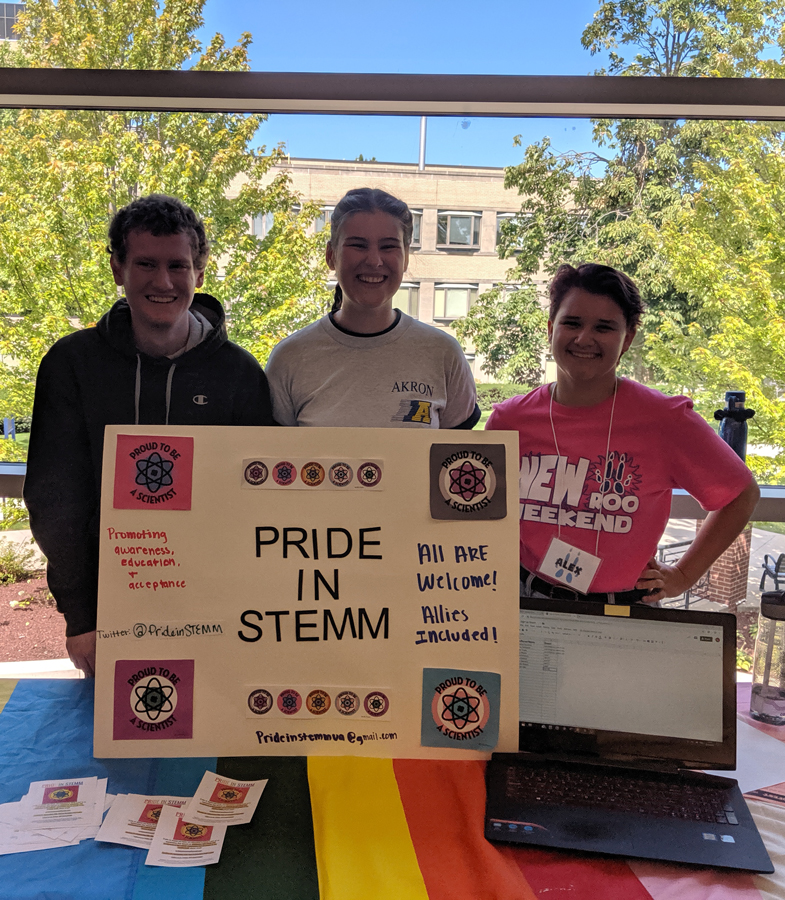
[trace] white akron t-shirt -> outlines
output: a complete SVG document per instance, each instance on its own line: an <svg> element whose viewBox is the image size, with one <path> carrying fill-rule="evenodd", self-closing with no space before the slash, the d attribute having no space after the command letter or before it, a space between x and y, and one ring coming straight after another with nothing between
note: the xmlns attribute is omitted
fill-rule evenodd
<svg viewBox="0 0 785 900"><path fill-rule="evenodd" d="M274 418L279 424L289 426L404 427L453 428L468 420L476 407L476 387L468 364L459 343L450 335L401 313L398 323L386 332L371 336L359 336L341 331L328 316L286 338L273 349L265 370L272 395Z"/></svg>

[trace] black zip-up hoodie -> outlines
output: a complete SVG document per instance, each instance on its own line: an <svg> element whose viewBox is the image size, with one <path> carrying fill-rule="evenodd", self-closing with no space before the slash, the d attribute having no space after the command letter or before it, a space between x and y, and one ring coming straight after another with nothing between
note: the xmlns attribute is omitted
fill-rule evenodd
<svg viewBox="0 0 785 900"><path fill-rule="evenodd" d="M43 359L37 377L24 495L34 536L48 560L47 579L59 610L65 615L67 637L89 632L96 628L99 516L104 428L107 424L174 425L274 425L268 386L262 369L252 355L228 340L222 304L208 294L196 294L191 309L202 314L213 326L202 342L175 359L150 357L136 349L132 334L130 309L125 299L116 302L95 327L78 331L56 342Z"/></svg>

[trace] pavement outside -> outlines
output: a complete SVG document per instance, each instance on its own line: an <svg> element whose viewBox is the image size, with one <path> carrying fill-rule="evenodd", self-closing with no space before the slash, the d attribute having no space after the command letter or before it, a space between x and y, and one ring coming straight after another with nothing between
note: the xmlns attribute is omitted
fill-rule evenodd
<svg viewBox="0 0 785 900"><path fill-rule="evenodd" d="M785 534L764 530L753 525L746 600L743 601L746 608L759 608L761 595L760 584L763 568L764 555L768 554L776 560L780 553L785 553ZM695 519L671 519L661 540L660 545L694 539L695 535ZM695 597L690 600L690 607L699 610L709 610L724 611L726 608L724 604ZM775 590L772 578L767 578L765 591ZM668 605L679 605L677 601L668 601Z"/></svg>

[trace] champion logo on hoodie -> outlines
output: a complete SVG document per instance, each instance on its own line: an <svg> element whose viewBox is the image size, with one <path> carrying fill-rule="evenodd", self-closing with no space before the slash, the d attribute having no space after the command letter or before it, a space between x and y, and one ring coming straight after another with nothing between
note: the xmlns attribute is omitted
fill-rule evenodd
<svg viewBox="0 0 785 900"><path fill-rule="evenodd" d="M198 394L193 397L193 402L198 405L206 405L208 402L208 398L202 394Z"/></svg>

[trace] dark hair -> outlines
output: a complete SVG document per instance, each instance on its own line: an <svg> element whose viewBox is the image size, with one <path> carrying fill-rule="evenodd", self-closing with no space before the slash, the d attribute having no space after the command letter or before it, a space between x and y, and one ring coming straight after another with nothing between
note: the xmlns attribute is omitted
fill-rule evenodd
<svg viewBox="0 0 785 900"><path fill-rule="evenodd" d="M368 188L351 189L338 203L331 214L331 242L335 240L345 222L354 214L360 212L384 212L399 220L402 228L404 248L408 248L411 243L413 232L413 217L405 202L380 189ZM335 312L341 308L342 300L341 286L336 284L331 312Z"/></svg>
<svg viewBox="0 0 785 900"><path fill-rule="evenodd" d="M209 244L207 240L204 225L191 208L177 198L161 194L151 194L131 202L116 213L109 226L108 235L110 245L107 249L120 263L124 263L127 255L127 238L132 231L142 231L149 232L155 236L170 235L183 233L188 235L192 247L194 266L199 270L203 270L209 253Z"/></svg>
<svg viewBox="0 0 785 900"><path fill-rule="evenodd" d="M619 306L624 315L628 331L637 328L644 308L638 288L629 276L609 266L592 263L584 263L575 268L568 264L563 264L558 270L550 285L549 292L550 299L549 320L553 321L566 294L573 288L579 288L596 295L607 296Z"/></svg>

